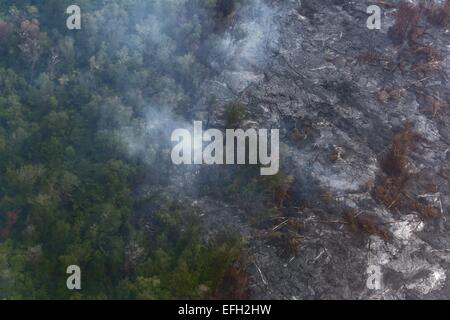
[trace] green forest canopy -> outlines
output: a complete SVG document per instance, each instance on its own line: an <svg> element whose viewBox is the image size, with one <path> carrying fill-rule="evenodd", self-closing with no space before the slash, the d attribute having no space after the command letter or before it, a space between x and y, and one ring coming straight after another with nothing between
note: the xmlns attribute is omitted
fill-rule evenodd
<svg viewBox="0 0 450 320"><path fill-rule="evenodd" d="M68 0L26 1L3 0L0 5L0 299L163 299L211 297L217 294L229 268L242 252L242 244L237 237L227 234L205 243L200 239L201 227L192 209L184 207L167 195L158 200L160 205L153 209L149 223L151 232L142 229L136 221L142 207L136 191L142 183L164 184L164 174L159 172L157 149L153 161L145 162L127 155L125 143L117 133L124 127L134 127L143 120L149 106L181 115L192 105L194 92L209 71L201 59L208 35L220 29L226 18L234 9L235 1L153 0L77 1L82 10L82 30L67 30L65 10L73 2ZM82 290L74 292L66 289L66 267L72 264L79 265L83 274ZM149 148L158 148L155 141L151 141Z"/></svg>

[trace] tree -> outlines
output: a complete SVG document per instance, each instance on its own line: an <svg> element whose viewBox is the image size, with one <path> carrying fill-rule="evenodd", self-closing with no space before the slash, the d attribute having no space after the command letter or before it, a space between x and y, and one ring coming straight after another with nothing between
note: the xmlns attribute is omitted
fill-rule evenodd
<svg viewBox="0 0 450 320"><path fill-rule="evenodd" d="M66 31L64 13L71 0L24 1L2 0L0 6L0 49L0 83L0 299L104 299L123 298L152 299L194 298L205 297L214 292L230 262L234 260L236 247L215 243L205 243L200 235L201 225L191 208L173 204L170 198L155 199L147 194L148 189L163 193L171 178L161 159L166 155L168 144L161 137L166 129L156 119L150 119L155 126L149 126L149 111L160 119L159 114L186 113L208 70L199 57L216 15L215 0L206 2L195 0L112 0L108 2L81 0L77 3L83 8L83 29L79 32ZM82 293L74 293L67 290L65 268L73 263L85 270Z"/></svg>
<svg viewBox="0 0 450 320"><path fill-rule="evenodd" d="M9 212L4 213L4 221L3 226L0 230L0 241L5 240L9 238L12 228L16 223L18 219L18 215L17 213L12 211L7 211Z"/></svg>
<svg viewBox="0 0 450 320"><path fill-rule="evenodd" d="M9 32L9 25L5 22L1 20L0 21L0 46L2 46L6 44L8 40Z"/></svg>
<svg viewBox="0 0 450 320"><path fill-rule="evenodd" d="M40 29L39 22L35 19L30 20L23 20L20 25L20 36L22 40L22 43L19 47L21 51L23 57L26 62L30 65L31 69L31 73L33 74L37 63L38 62L42 52L40 41Z"/></svg>

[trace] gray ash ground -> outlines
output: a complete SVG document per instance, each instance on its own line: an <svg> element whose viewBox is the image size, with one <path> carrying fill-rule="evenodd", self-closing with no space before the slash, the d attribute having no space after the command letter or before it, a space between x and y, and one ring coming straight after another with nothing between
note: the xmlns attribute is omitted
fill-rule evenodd
<svg viewBox="0 0 450 320"><path fill-rule="evenodd" d="M450 110L430 110L425 97L431 96L440 101L450 101L448 77L450 66L450 30L423 22L427 29L420 37L420 42L431 46L440 52L442 69L436 72L417 71L405 45L394 44L388 32L394 23L395 8L383 8L382 30L368 30L366 26L368 1L329 0L325 1L304 0L300 1L261 1L259 8L246 8L245 16L252 17L252 11L266 10L264 17L240 21L238 12L235 25L230 30L230 45L234 45L232 57L218 57L210 63L218 75L205 83L194 118L208 118L210 127L221 124L223 110L209 107L207 96L214 95L220 104L237 99L247 106L248 114L247 125L262 128L280 128L282 139L282 171L295 179L282 212L287 219L299 218L303 225L298 232L300 244L297 250L289 255L279 253L283 248L261 238L261 233L276 230L282 232L284 226L259 228L248 219L248 208L259 208L257 203L246 203L245 199L224 201L200 191L195 199L206 228L211 234L227 227L241 232L249 244L250 298L258 299L450 299L450 238L448 217L450 213ZM405 194L440 213L440 218L424 218L416 209L384 205L373 194L382 173L380 162L391 147L393 136L409 124L421 137L408 156L408 169L412 181ZM342 215L348 209L359 217L369 217L390 234L388 240L377 233L353 232ZM372 265L379 265L383 273L383 290L367 289L367 268ZM244 28L253 39L242 43L233 38L239 27ZM391 90L399 90L399 97L388 97ZM367 59L367 52L376 53L377 59ZM252 33L259 26L265 26L264 32ZM433 187L423 187L427 183Z"/></svg>

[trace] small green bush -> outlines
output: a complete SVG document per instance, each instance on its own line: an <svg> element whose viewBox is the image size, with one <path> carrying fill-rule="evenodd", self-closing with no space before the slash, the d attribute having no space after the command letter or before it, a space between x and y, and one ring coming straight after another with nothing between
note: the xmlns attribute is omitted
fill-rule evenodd
<svg viewBox="0 0 450 320"><path fill-rule="evenodd" d="M235 128L245 119L246 113L246 107L242 103L235 101L227 103L224 107L225 111L224 116L225 114L225 120L226 128Z"/></svg>

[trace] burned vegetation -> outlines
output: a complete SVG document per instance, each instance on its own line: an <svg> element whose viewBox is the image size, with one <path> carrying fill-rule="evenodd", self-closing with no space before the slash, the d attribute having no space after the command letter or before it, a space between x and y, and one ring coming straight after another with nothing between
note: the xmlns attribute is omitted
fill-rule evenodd
<svg viewBox="0 0 450 320"><path fill-rule="evenodd" d="M392 57L377 51L360 53L354 60L359 64L363 64L375 67L382 67L384 71L398 72L401 76L394 84L381 88L375 92L376 101L383 105L388 104L395 106L407 96L415 96L419 106L419 111L430 118L435 119L446 114L449 108L449 103L445 93L437 91L427 84L431 81L444 77L444 57L433 37L429 35L429 30L438 30L448 26L450 22L450 0L438 2L434 1L428 1L417 4L403 1L395 4L379 3L386 8L395 10L395 21L388 34L393 43L396 55ZM393 134L388 151L383 154L379 160L380 171L377 177L373 191L374 198L389 210L397 212L404 212L408 211L417 212L423 219L438 218L442 216L441 210L437 209L434 204L427 202L420 194L434 191L436 177L431 168L416 172L411 156L419 143L425 142L423 138L413 129L413 125L408 123L401 129ZM356 230L358 223L347 214L346 219Z"/></svg>
<svg viewBox="0 0 450 320"><path fill-rule="evenodd" d="M349 228L353 233L365 235L370 235L377 236L386 241L392 240L392 235L389 230L381 219L373 215L362 213L358 213L353 209L345 209L343 215L344 223L348 225Z"/></svg>
<svg viewBox="0 0 450 320"><path fill-rule="evenodd" d="M450 21L450 1L446 0L445 2L429 1L418 4L414 4L406 2L398 3L395 23L390 32L391 37L395 43L400 44L407 42L416 42L420 36L424 34L427 23L433 26L442 27L446 27Z"/></svg>
<svg viewBox="0 0 450 320"><path fill-rule="evenodd" d="M447 26L450 20L450 0L443 3L431 2L416 4L401 2L396 7L395 23L389 31L389 36L397 47L396 65L403 76L418 79L406 87L395 87L387 89L381 89L377 94L377 100L384 104L390 102L397 103L407 91L415 95L420 105L419 110L433 118L446 112L448 108L448 102L437 93L425 86L426 81L439 76L443 70L443 55L426 35L427 29ZM380 171L374 191L374 198L391 210L401 211L410 210L418 213L424 219L441 217L441 211L417 196L423 191L423 174L413 173L410 157L418 143L424 140L414 131L411 124L407 124L403 129L393 135L389 150L380 160Z"/></svg>
<svg viewBox="0 0 450 320"><path fill-rule="evenodd" d="M397 56L392 58L377 51L365 52L355 57L355 61L360 64L365 64L375 66L382 66L386 69L393 71L399 69L402 73L414 75L419 77L428 76L441 73L443 66L443 59L442 54L436 47L432 40L426 39L427 31L431 28L443 28L449 25L450 19L450 0L443 3L438 3L434 1L430 1L426 3L414 4L405 1L387 6L384 2L380 4L396 11L394 24L389 30L388 34L393 43L397 48ZM411 89L409 87L401 89Z"/></svg>
<svg viewBox="0 0 450 320"><path fill-rule="evenodd" d="M421 75L426 75L441 72L443 59L441 54L432 42L423 40L428 29L434 26L441 27L447 26L450 18L450 1L446 1L443 5L435 2L431 2L417 5L403 2L398 5L395 22L394 26L390 29L389 33L391 38L396 45L400 46L397 60L401 66L402 70L412 72Z"/></svg>
<svg viewBox="0 0 450 320"><path fill-rule="evenodd" d="M263 182L268 191L271 204L267 204L273 207L269 218L264 223L265 227L258 233L258 237L269 244L274 245L279 251L279 256L286 259L296 256L301 245L303 237L301 234L303 230L303 223L298 215L298 211L292 210L295 205L296 200L293 194L293 189L296 182L293 176L288 176L282 173L272 177L266 177Z"/></svg>
<svg viewBox="0 0 450 320"><path fill-rule="evenodd" d="M411 169L411 162L409 157L413 151L416 145L422 138L412 129L411 125L408 124L399 132L393 136L390 149L380 162L381 173L378 178L374 191L374 197L388 209L396 209L399 211L410 210L418 213L422 219L435 218L440 218L441 214L438 209L422 201L415 192L417 186L423 184L421 180L422 177L418 174L414 174ZM425 192L434 190L421 190ZM429 184L427 189L432 189Z"/></svg>

